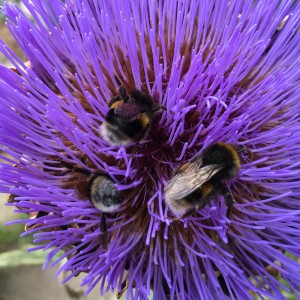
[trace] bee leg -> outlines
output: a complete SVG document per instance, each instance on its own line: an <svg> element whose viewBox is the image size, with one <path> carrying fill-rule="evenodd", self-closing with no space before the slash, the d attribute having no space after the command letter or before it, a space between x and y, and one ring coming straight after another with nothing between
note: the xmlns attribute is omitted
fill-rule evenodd
<svg viewBox="0 0 300 300"><path fill-rule="evenodd" d="M62 166L70 170L67 171L69 172L71 172L69 171L74 170L74 166L73 165L61 160L60 163Z"/></svg>
<svg viewBox="0 0 300 300"><path fill-rule="evenodd" d="M220 286L220 287L225 295L229 297L231 297L231 294L228 287L225 279L223 275L221 273L217 278L218 282ZM235 295L234 296L235 298Z"/></svg>
<svg viewBox="0 0 300 300"><path fill-rule="evenodd" d="M227 211L226 216L229 220L231 217L231 213L232 213L231 209L233 206L235 202L234 198L232 194L228 188L224 185L222 185L220 191L220 193L224 196L225 200L225 203L227 207Z"/></svg>
<svg viewBox="0 0 300 300"><path fill-rule="evenodd" d="M122 282L121 291L117 293L117 299L120 299L124 293L128 288L128 285L127 278Z"/></svg>
<svg viewBox="0 0 300 300"><path fill-rule="evenodd" d="M87 170L70 164L64 161L61 161L61 165L66 168L69 169L67 172L68 173L72 171L83 174L88 175L90 175L91 172Z"/></svg>
<svg viewBox="0 0 300 300"><path fill-rule="evenodd" d="M106 213L102 213L100 224L101 236L101 244L102 244L105 251L107 251L108 248L107 243L107 228L106 217Z"/></svg>

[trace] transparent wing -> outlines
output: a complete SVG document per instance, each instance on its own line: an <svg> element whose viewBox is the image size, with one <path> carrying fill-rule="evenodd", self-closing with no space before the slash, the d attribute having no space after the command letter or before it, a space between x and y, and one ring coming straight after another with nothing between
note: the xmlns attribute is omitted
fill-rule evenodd
<svg viewBox="0 0 300 300"><path fill-rule="evenodd" d="M199 188L206 182L212 178L215 174L224 168L224 164L212 164L197 169L194 165L186 167L183 172L179 172L175 174L175 176L171 178L166 187L165 192L166 196L170 199L183 199L194 191Z"/></svg>
<svg viewBox="0 0 300 300"><path fill-rule="evenodd" d="M183 175L193 173L193 174L197 173L200 169L202 165L202 157L203 156L199 155L195 157L190 161L189 162L182 165L178 168L175 171L175 173L171 179L172 180L176 181L178 177L182 176Z"/></svg>

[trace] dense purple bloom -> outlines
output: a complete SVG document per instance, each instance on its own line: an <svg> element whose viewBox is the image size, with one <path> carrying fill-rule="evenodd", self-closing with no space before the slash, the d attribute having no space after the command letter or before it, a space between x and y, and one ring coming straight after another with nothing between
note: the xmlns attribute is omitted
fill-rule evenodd
<svg viewBox="0 0 300 300"><path fill-rule="evenodd" d="M32 218L26 221L26 234L34 232L36 249L51 249L46 265L60 249L66 252L55 263L67 256L68 262L60 268L71 272L69 278L81 272L87 272L83 282L91 290L99 283L101 294L110 289L121 293L127 282L127 299L146 299L152 289L155 299L222 299L236 295L238 299L253 299L250 291L262 297L283 298L280 287L299 295L300 287L299 278L300 264L292 260L287 254L300 257L300 71L299 55L300 33L300 2L287 0L245 1L142 0L136 1L117 1L68 0L65 5L61 1L23 0L34 18L34 22L29 19L14 5L6 4L3 10L7 18L7 25L23 50L31 65L22 63L7 46L1 43L0 48L16 69L0 68L0 143L7 154L0 166L1 192L12 193L17 212L28 212ZM164 202L164 188L174 169L199 153L213 142L224 142L243 146L241 170L236 178L227 182L236 202L230 219L226 217L226 207L222 195L215 195L207 206L183 220L177 221ZM167 110L156 113L145 140L124 146L112 146L101 138L99 129L108 110L107 102L119 92L114 75L119 77L126 90L138 89L147 92ZM118 211L107 215L107 251L104 246L100 223L101 214L88 199L78 196L77 185L88 178L67 168L67 164L95 172L102 171L112 178L126 199ZM279 274L288 284L286 288L273 273ZM218 279L227 285L227 291L222 289Z"/></svg>

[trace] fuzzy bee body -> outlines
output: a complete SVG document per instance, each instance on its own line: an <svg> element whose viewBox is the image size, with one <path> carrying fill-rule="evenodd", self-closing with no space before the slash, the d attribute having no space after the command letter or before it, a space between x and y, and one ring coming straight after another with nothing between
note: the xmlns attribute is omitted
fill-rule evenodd
<svg viewBox="0 0 300 300"><path fill-rule="evenodd" d="M89 198L92 203L95 207L101 211L106 213L110 213L114 212L119 209L123 201L123 199L120 193L115 186L112 180L106 176L101 174L96 174L98 175L93 175L89 181Z"/></svg>
<svg viewBox="0 0 300 300"><path fill-rule="evenodd" d="M225 199L227 207L231 207L233 205L234 201L231 193L223 183L223 180L234 178L237 174L240 168L240 158L237 150L232 145L223 143L215 143L204 150L202 154L195 157L190 161L177 169L165 188L165 201L175 215L183 218L189 215L195 211L206 206L212 195L219 193L223 195Z"/></svg>
<svg viewBox="0 0 300 300"><path fill-rule="evenodd" d="M131 142L137 142L141 140L146 136L154 114L161 108L160 105L154 103L152 97L148 94L142 91L136 90L129 96L127 96L124 88L116 77L118 83L120 84L119 95L113 98L109 103L109 110L102 125L100 127L100 132L104 140L108 141L111 145L125 145Z"/></svg>

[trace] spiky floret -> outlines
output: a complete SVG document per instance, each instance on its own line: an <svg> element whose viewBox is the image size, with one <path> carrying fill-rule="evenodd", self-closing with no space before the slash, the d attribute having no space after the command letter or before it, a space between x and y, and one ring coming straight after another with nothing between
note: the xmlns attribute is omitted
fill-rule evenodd
<svg viewBox="0 0 300 300"><path fill-rule="evenodd" d="M2 42L0 48L17 70L13 71L1 65L0 143L4 152L0 168L1 191L13 194L17 212L25 212L36 217L25 221L27 233L33 233L38 246L31 250L53 248L48 256L45 266L61 248L66 253L50 265L66 257L69 261L60 268L71 272L67 280L80 272L87 272L83 282L91 291L99 281L101 294L108 289L122 291L124 280L128 281L128 299L146 299L152 288L155 299L216 299L216 293L222 300L225 296L218 282L218 274L222 274L232 298L234 294L240 299L252 299L249 290L263 297L282 298L280 281L269 273L268 266L278 270L292 292L298 294L300 265L286 256L286 252L300 257L299 224L300 204L299 163L300 159L299 100L300 91L299 76L300 3L292 1L176 1L172 0L158 1L109 1L67 0L64 5L61 1L23 0L35 20L30 20L14 5L6 3L3 10L7 18L7 25L30 62L29 68ZM226 218L226 208L220 196L214 197L208 206L183 222L174 222L163 200L164 187L173 170L214 142L223 142L240 145L250 150L242 154L240 174L229 184L236 202L231 220ZM108 110L107 102L118 93L118 86L113 79L116 74L130 93L136 89L146 92L167 109L155 118L147 137L132 155L134 146L111 146L99 137L99 129ZM106 253L101 244L99 222L101 214L88 200L77 197L76 186L87 178L67 169L63 162L90 170L107 173L124 195L124 205L107 219L109 245ZM276 30L286 16L290 16L281 30Z"/></svg>

